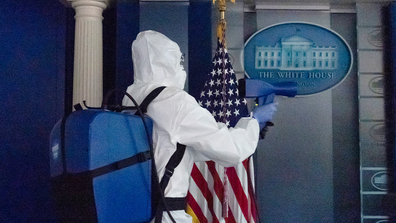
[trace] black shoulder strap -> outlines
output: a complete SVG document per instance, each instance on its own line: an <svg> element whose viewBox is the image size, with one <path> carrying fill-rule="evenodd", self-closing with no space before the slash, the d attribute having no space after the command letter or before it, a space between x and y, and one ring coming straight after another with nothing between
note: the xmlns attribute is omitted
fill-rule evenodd
<svg viewBox="0 0 396 223"><path fill-rule="evenodd" d="M173 155L172 155L165 168L166 168L165 173L160 183L162 191L164 191L166 187L169 182L170 178L173 174L174 170L180 163L184 155L185 150L186 146L181 144L177 143L177 147L176 150ZM161 86L156 88L148 94L139 106L142 112L145 113L147 112L147 108L151 101L152 101L167 87L163 86Z"/></svg>
<svg viewBox="0 0 396 223"><path fill-rule="evenodd" d="M186 145L181 144L177 143L177 148L176 150L171 157L167 164L165 168L165 172L161 180L160 185L161 193L164 194L165 189L167 186L171 177L172 177L174 170L180 163L184 155L186 147ZM173 202L172 200L165 198L158 204L155 219L155 223L159 223L162 222L163 211L167 211L169 215L173 222L175 222L173 218L170 214L169 211L174 209L170 209L168 204L165 202L169 201ZM180 205L174 210L178 210L185 209L185 200L186 199L182 198L182 205Z"/></svg>
<svg viewBox="0 0 396 223"><path fill-rule="evenodd" d="M155 222L157 223L161 222L162 218L163 211L167 210L169 215L169 209L167 203L166 205L166 200L163 196L165 189L167 186L171 177L172 177L174 170L180 163L183 157L185 152L186 146L181 144L177 143L177 147L175 152L172 155L165 168L165 172L159 184L163 199L159 201L159 204L157 204L156 218ZM139 106L142 113L147 113L147 108L151 101L152 101L164 90L165 86L162 86L155 89L146 96L146 97ZM181 198L183 205L185 200ZM170 216L174 223L174 218L170 215ZM139 115L139 111L135 114ZM183 206L182 204L177 206Z"/></svg>
<svg viewBox="0 0 396 223"><path fill-rule="evenodd" d="M171 157L166 166L165 174L161 180L160 185L163 192L169 182L170 178L173 174L174 169L179 165L184 155L185 150L186 146L181 144L177 143L177 148L173 155ZM146 113L147 112L147 108L150 103L166 88L165 86L161 86L156 88L147 95L139 106L142 113Z"/></svg>
<svg viewBox="0 0 396 223"><path fill-rule="evenodd" d="M149 93L139 106L142 112L145 113L147 112L147 108L150 103L160 94L165 87L166 86L162 86L158 87Z"/></svg>
<svg viewBox="0 0 396 223"><path fill-rule="evenodd" d="M180 163L184 155L186 147L185 145L177 143L177 148L176 150L171 157L167 164L165 168L165 172L162 178L160 183L162 191L164 191L169 182L170 179L173 174L174 170Z"/></svg>

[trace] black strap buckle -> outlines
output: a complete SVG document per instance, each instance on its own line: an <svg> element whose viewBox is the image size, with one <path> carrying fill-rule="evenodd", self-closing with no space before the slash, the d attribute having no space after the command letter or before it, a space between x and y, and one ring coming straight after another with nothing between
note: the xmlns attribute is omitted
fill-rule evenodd
<svg viewBox="0 0 396 223"><path fill-rule="evenodd" d="M150 151L145 151L147 152L144 152L137 154L137 160L140 164L140 162L144 162L152 158L151 157Z"/></svg>
<svg viewBox="0 0 396 223"><path fill-rule="evenodd" d="M174 171L174 169L167 169L169 168L165 169L165 171L164 175L168 177L171 177L173 175Z"/></svg>

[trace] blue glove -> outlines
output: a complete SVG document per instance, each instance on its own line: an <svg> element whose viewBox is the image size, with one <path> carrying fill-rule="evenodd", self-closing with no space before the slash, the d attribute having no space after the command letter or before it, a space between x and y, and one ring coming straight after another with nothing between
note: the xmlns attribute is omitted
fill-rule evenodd
<svg viewBox="0 0 396 223"><path fill-rule="evenodd" d="M268 126L273 126L274 124L269 121L273 119L272 118L276 110L277 110L276 107L278 104L279 103L272 103L266 105L255 107L252 112L252 115L259 123L260 130L259 139L264 139L266 134L268 130Z"/></svg>
<svg viewBox="0 0 396 223"><path fill-rule="evenodd" d="M272 103L265 105L255 107L252 111L252 116L259 122L260 126L272 120L274 114L277 109L276 106L277 108L278 103L276 102L274 103Z"/></svg>

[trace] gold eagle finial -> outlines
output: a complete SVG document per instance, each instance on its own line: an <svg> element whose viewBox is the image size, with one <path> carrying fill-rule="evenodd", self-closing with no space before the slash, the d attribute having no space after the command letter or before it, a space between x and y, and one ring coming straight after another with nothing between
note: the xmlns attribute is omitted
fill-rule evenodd
<svg viewBox="0 0 396 223"><path fill-rule="evenodd" d="M219 1L218 5L218 9L220 13L220 23L217 28L217 36L219 39L219 41L223 43L225 48L226 46L225 36L226 24L225 18L226 4L226 0L217 0ZM229 0L234 3L235 3L235 0ZM216 0L213 0L213 4L215 4Z"/></svg>
<svg viewBox="0 0 396 223"><path fill-rule="evenodd" d="M219 1L218 5L220 6L218 8L221 14L221 19L224 19L224 13L226 10L226 0L217 0ZM229 0L234 3L235 3L235 0ZM215 4L216 0L213 0L213 4Z"/></svg>

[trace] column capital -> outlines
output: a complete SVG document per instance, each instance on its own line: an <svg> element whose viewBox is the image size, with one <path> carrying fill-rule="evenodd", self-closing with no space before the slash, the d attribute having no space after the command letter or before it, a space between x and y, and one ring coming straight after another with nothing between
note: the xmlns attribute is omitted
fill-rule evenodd
<svg viewBox="0 0 396 223"><path fill-rule="evenodd" d="M95 6L100 7L104 9L109 5L110 1L111 0L68 0L66 1L70 2L72 7L74 8L80 6Z"/></svg>
<svg viewBox="0 0 396 223"><path fill-rule="evenodd" d="M67 7L73 7L81 5L95 5L105 8L110 5L110 3L114 0L59 0L61 3Z"/></svg>

